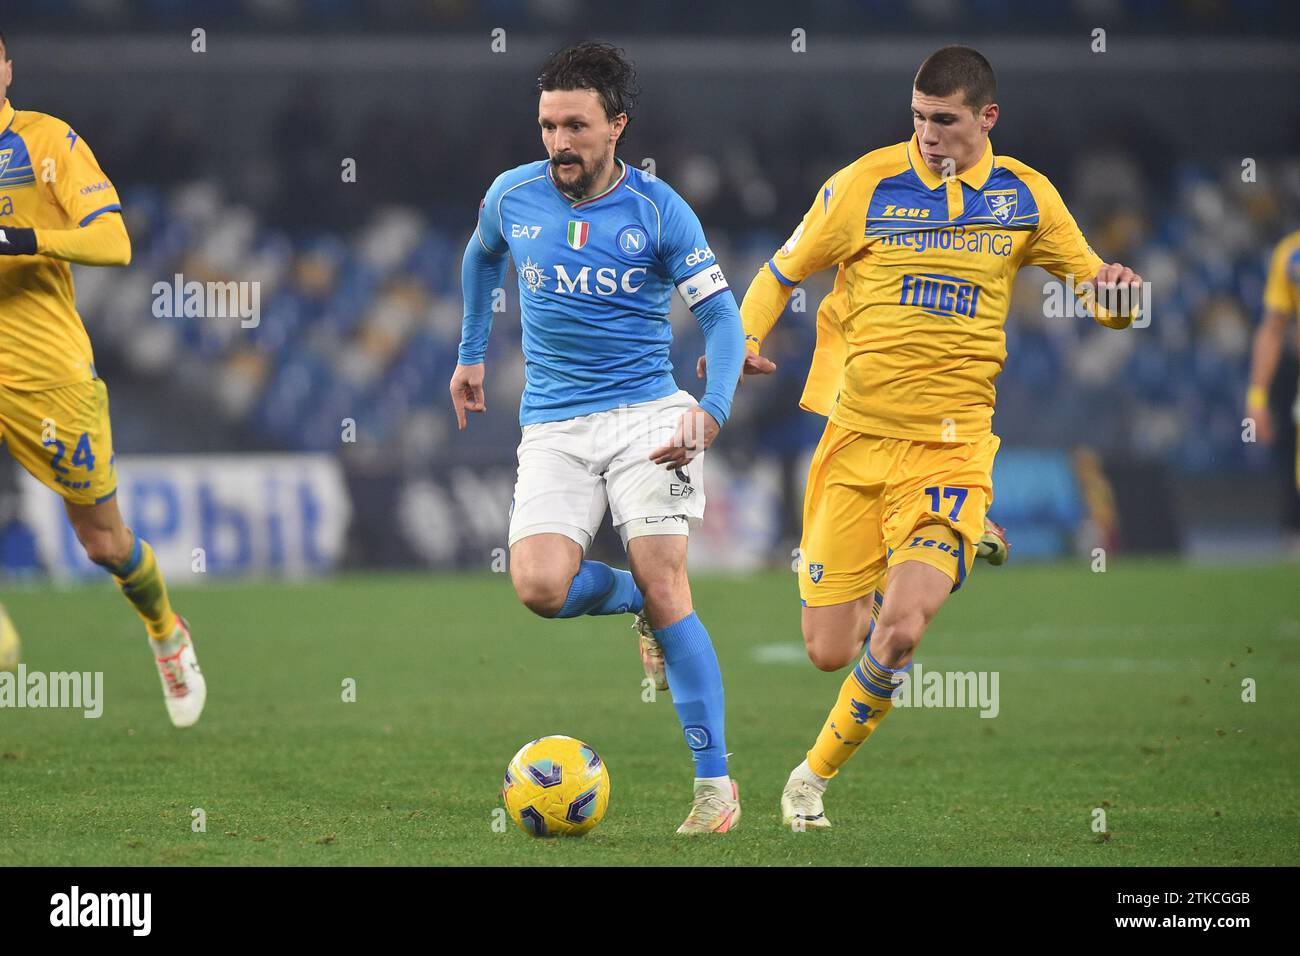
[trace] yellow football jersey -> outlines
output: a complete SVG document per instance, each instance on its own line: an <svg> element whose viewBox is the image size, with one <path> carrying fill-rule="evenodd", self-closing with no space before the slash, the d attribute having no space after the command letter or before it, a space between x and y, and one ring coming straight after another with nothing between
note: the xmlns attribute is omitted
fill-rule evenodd
<svg viewBox="0 0 1300 956"><path fill-rule="evenodd" d="M802 404L847 428L867 434L932 442L975 442L990 433L996 382L1006 360L1004 327L1014 278L1021 265L1040 265L1061 280L1071 275L1076 286L1090 282L1104 263L1089 246L1048 178L1011 157L994 155L991 144L973 167L948 181L926 168L914 139L871 152L829 178L795 232L765 266L781 284L791 288L821 269L839 264L834 288L819 308L817 347ZM756 350L781 311L764 295L747 296L742 309L748 346ZM1131 321L1094 310L1094 318L1109 327L1123 327Z"/></svg>
<svg viewBox="0 0 1300 956"><path fill-rule="evenodd" d="M65 122L40 112L16 111L6 99L0 110L0 226L61 230L81 228L104 213L121 211L118 194L87 145ZM92 346L76 309L72 274L68 263L45 255L0 257L0 386L22 390L57 388L94 378Z"/></svg>
<svg viewBox="0 0 1300 956"><path fill-rule="evenodd" d="M1288 316L1300 317L1300 230L1284 237L1275 248L1271 260L1264 291L1264 304L1266 309L1283 313Z"/></svg>

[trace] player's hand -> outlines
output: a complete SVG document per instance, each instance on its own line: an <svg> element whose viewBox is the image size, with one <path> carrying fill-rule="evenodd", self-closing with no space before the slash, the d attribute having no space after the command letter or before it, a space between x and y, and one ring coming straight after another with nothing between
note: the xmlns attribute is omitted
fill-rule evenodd
<svg viewBox="0 0 1300 956"><path fill-rule="evenodd" d="M747 352L742 368L742 382L745 375L760 374L770 374L776 370L776 364L767 358L755 353ZM707 372L707 364L706 357L702 355L697 361L697 378L705 379Z"/></svg>
<svg viewBox="0 0 1300 956"><path fill-rule="evenodd" d="M719 424L710 414L698 405L683 413L672 441L651 453L649 458L657 464L664 465L667 470L673 470L682 467L710 445L720 430Z"/></svg>
<svg viewBox="0 0 1300 956"><path fill-rule="evenodd" d="M1130 316L1141 301L1142 278L1132 269L1119 263L1112 263L1103 266L1094 278L1092 283L1096 297L1096 302L1111 315ZM1127 309L1118 308L1120 304L1127 304Z"/></svg>
<svg viewBox="0 0 1300 956"><path fill-rule="evenodd" d="M467 425L466 412L482 413L486 409L483 384L485 373L485 364L480 363L472 365L457 365L449 386L453 404L456 412L459 430L464 430Z"/></svg>
<svg viewBox="0 0 1300 956"><path fill-rule="evenodd" d="M0 255L37 255L37 249L34 228L11 227L0 228Z"/></svg>

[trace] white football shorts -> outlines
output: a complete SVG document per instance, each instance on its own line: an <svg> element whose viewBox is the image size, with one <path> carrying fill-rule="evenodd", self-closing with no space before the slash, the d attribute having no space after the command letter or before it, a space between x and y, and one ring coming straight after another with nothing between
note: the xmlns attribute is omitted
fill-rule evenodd
<svg viewBox="0 0 1300 956"><path fill-rule="evenodd" d="M649 460L650 452L672 441L683 413L698 404L690 394L681 390L664 398L565 420L524 425L518 452L518 469L509 530L509 544L538 533L561 533L578 543L585 553L602 522L607 505L625 546L630 539L644 535L689 534L690 527L702 520L704 511L703 468L704 451L699 453L682 469L670 470Z"/></svg>

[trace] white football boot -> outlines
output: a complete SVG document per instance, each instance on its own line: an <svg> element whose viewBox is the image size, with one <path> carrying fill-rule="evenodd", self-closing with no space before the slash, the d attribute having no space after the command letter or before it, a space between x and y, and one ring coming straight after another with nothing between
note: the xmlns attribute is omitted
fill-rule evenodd
<svg viewBox="0 0 1300 956"><path fill-rule="evenodd" d="M652 680L656 691L669 691L669 686L666 674L666 667L662 648L655 636L644 611L637 613L633 628L638 634L640 656L646 676Z"/></svg>
<svg viewBox="0 0 1300 956"><path fill-rule="evenodd" d="M202 713L206 698L206 684L196 658L187 622L177 614L177 628L181 633L181 645L175 653L166 657L155 657L156 663L162 684L167 711L174 726L181 728L189 727L196 723Z"/></svg>
<svg viewBox="0 0 1300 956"><path fill-rule="evenodd" d="M791 775L784 788L781 799L782 824L797 832L808 829L828 828L832 825L825 815L823 805L823 792L802 778Z"/></svg>
<svg viewBox="0 0 1300 956"><path fill-rule="evenodd" d="M738 785L731 779L730 793L708 784L697 784L694 793L693 805L686 819L676 832L680 834L695 835L714 833L726 833L737 825L741 816Z"/></svg>

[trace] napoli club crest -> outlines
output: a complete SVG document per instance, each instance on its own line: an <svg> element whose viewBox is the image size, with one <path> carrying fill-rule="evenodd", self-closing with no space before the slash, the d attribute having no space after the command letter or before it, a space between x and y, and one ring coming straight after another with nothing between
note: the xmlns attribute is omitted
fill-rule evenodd
<svg viewBox="0 0 1300 956"><path fill-rule="evenodd" d="M809 563L809 576L814 584L819 583L824 573L824 564L820 563Z"/></svg>

